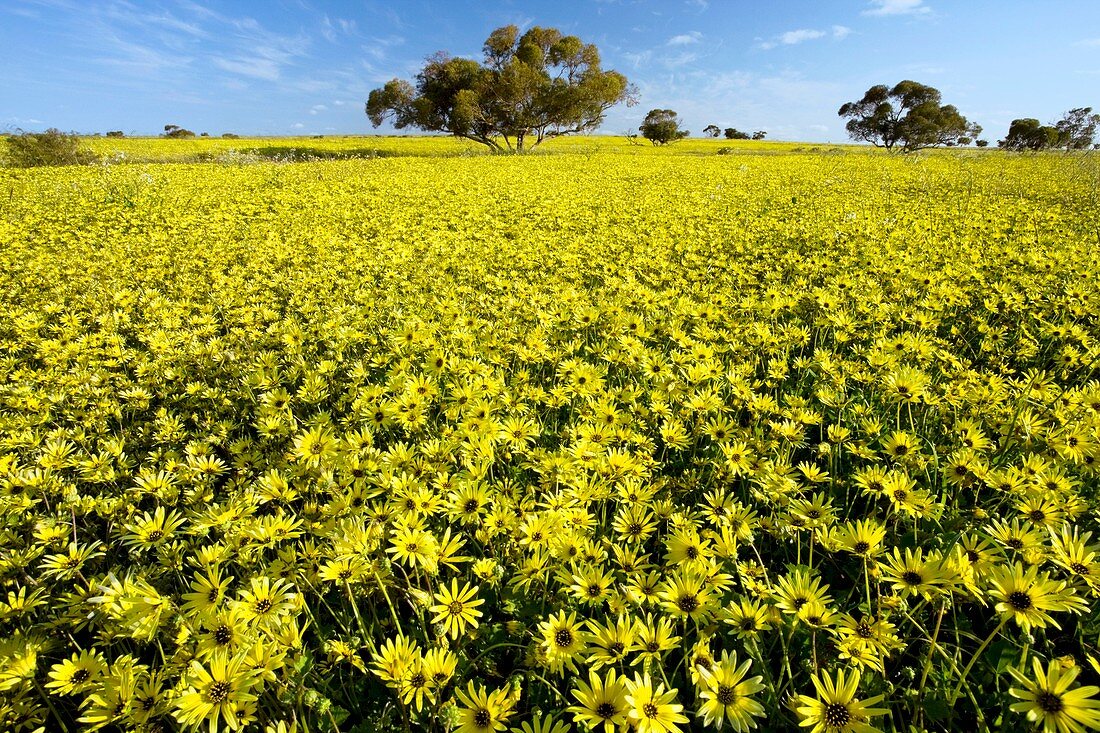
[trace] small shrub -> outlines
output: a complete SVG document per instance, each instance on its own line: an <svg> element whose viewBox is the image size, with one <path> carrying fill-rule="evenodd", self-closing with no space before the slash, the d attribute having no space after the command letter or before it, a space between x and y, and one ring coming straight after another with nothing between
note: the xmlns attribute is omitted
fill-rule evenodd
<svg viewBox="0 0 1100 733"><path fill-rule="evenodd" d="M106 137L113 138L121 138L125 136L123 131L119 130L109 131L106 133Z"/></svg>
<svg viewBox="0 0 1100 733"><path fill-rule="evenodd" d="M65 133L55 128L51 128L41 133L23 132L5 137L6 149L6 161L9 166L24 168L43 166L86 165L96 162L97 158L95 154L81 146L79 136L74 133Z"/></svg>
<svg viewBox="0 0 1100 733"><path fill-rule="evenodd" d="M734 148L728 147L722 147L717 150L717 155L730 155L736 152Z"/></svg>
<svg viewBox="0 0 1100 733"><path fill-rule="evenodd" d="M225 139L237 139L240 137L238 134L232 133L227 132L222 134L221 137Z"/></svg>

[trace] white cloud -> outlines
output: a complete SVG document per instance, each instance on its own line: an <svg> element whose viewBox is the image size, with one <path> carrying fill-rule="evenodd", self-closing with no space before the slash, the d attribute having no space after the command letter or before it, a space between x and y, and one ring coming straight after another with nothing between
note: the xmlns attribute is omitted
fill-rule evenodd
<svg viewBox="0 0 1100 733"><path fill-rule="evenodd" d="M233 73L254 78L271 81L277 80L280 75L280 68L278 63L271 59L254 57L256 58L238 58L234 59L216 58L211 59L215 65L224 70Z"/></svg>
<svg viewBox="0 0 1100 733"><path fill-rule="evenodd" d="M300 122L298 122L291 125L290 126L291 129L300 130L300 129L304 129L305 125Z"/></svg>
<svg viewBox="0 0 1100 733"><path fill-rule="evenodd" d="M648 64L652 58L652 52L648 50L639 53L629 52L621 54L631 64L634 69L638 69Z"/></svg>
<svg viewBox="0 0 1100 733"><path fill-rule="evenodd" d="M677 35L671 38L667 41L667 45L672 46L698 44L702 38L702 34L696 30L689 33Z"/></svg>
<svg viewBox="0 0 1100 733"><path fill-rule="evenodd" d="M1073 45L1081 46L1090 47L1100 47L1100 37L1095 38L1085 39L1077 42Z"/></svg>
<svg viewBox="0 0 1100 733"><path fill-rule="evenodd" d="M764 50L770 50L782 45L796 45L808 41L820 39L829 36L836 40L842 40L853 32L850 28L839 25L833 25L830 31L826 31L818 29L797 29L783 33L770 39L757 41L757 47Z"/></svg>
<svg viewBox="0 0 1100 733"><path fill-rule="evenodd" d="M328 110L327 106L323 104L316 104L311 107L309 113L312 115L316 115L320 113Z"/></svg>
<svg viewBox="0 0 1100 733"><path fill-rule="evenodd" d="M695 7L700 11L706 11L709 7L709 0L687 0L686 4L691 7Z"/></svg>
<svg viewBox="0 0 1100 733"><path fill-rule="evenodd" d="M808 29L797 29L799 30L789 31L784 33L779 36L779 41L785 45L795 45L810 40L820 38L826 35L824 31Z"/></svg>
<svg viewBox="0 0 1100 733"><path fill-rule="evenodd" d="M334 43L338 41L340 35L354 35L357 31L357 25L356 21L339 18L331 19L327 14L323 16L321 23L321 34L327 40Z"/></svg>
<svg viewBox="0 0 1100 733"><path fill-rule="evenodd" d="M667 68L674 69L690 64L699 58L698 54L690 52L685 52L672 56L667 56L660 59L661 63Z"/></svg>
<svg viewBox="0 0 1100 733"><path fill-rule="evenodd" d="M343 100L335 100L334 102L333 100L333 105L339 107L343 106L347 103Z"/></svg>
<svg viewBox="0 0 1100 733"><path fill-rule="evenodd" d="M869 0L873 8L863 11L862 15L873 16L918 15L930 13L931 9L924 4L924 0Z"/></svg>

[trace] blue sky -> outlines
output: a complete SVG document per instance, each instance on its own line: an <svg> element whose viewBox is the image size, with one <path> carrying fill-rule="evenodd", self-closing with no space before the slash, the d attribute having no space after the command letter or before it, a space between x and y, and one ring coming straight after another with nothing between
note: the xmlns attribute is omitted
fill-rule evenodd
<svg viewBox="0 0 1100 733"><path fill-rule="evenodd" d="M599 46L606 66L624 72L641 90L639 106L614 108L602 130L614 134L636 126L649 108L674 108L695 134L708 124L767 131L772 139L840 142L846 137L836 109L874 85L909 78L935 86L965 115L985 127L983 136L996 141L1015 117L1036 117L1045 122L1076 106L1100 106L1100 0L749 0L486 0L482 2L413 0L341 2L278 0L215 3L211 0L0 0L0 128L41 129L50 126L86 132L120 129L128 133L154 134L170 122L198 131L272 135L373 133L362 107L370 90L393 77L412 79L425 56L439 50L480 57L481 44L492 29L507 24L553 26Z"/></svg>

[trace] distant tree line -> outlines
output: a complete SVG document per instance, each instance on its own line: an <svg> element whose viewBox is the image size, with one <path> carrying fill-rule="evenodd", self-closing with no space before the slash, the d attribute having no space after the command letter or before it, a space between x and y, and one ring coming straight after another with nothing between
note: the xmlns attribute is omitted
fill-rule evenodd
<svg viewBox="0 0 1100 733"><path fill-rule="evenodd" d="M732 127L721 129L716 125L711 124L704 128L703 132L707 137L716 138L721 135L730 140L762 140L766 138L766 131L759 130L752 133L744 132Z"/></svg>
<svg viewBox="0 0 1100 733"><path fill-rule="evenodd" d="M1014 119L1011 123L1006 137L998 142L998 146L1004 149L1016 151L1036 151L1049 149L1082 150L1093 146L1097 131L1100 126L1100 114L1094 114L1091 107L1074 108L1063 115L1062 119L1050 125L1043 125L1035 118Z"/></svg>
<svg viewBox="0 0 1100 733"><path fill-rule="evenodd" d="M395 78L370 93L364 110L375 128L388 120L398 129L412 128L448 134L480 143L495 151L524 152L554 137L591 132L599 127L612 105L637 103L637 90L621 72L603 69L598 48L553 28L532 27L522 34L515 25L495 29L483 43L483 61L437 53L429 58L412 83ZM942 146L989 145L978 137L983 129L963 116L954 105L944 104L939 89L911 80L904 80L891 87L883 84L870 87L860 99L844 103L838 110L850 138L889 150L908 152ZM1060 121L1044 126L1035 118L1014 119L1006 136L998 145L1010 151L1083 150L1094 146L1100 119L1089 106L1069 110ZM44 133L20 133L6 137L9 161L57 160L74 163L94 159L93 155L74 152L76 136L52 129ZM674 109L650 109L638 129L642 137L655 145L667 145L690 136ZM763 140L767 133L708 124L702 134L732 140ZM164 138L194 138L196 133L174 123L163 127ZM107 137L124 137L122 130L112 130ZM627 132L628 140L637 142L637 134Z"/></svg>

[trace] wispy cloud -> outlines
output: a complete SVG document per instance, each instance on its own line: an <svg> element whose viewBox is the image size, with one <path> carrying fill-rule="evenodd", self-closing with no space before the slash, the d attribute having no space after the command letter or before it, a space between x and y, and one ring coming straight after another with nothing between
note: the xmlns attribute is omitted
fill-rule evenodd
<svg viewBox="0 0 1100 733"><path fill-rule="evenodd" d="M211 61L220 69L252 78L269 81L279 80L282 76L284 69L306 55L310 40L303 35L290 36L270 31L253 18L223 19L232 30L230 41L231 52L211 56Z"/></svg>
<svg viewBox="0 0 1100 733"><path fill-rule="evenodd" d="M695 31L674 36L668 40L666 45L672 46L689 45L699 43L702 39L702 33Z"/></svg>
<svg viewBox="0 0 1100 733"><path fill-rule="evenodd" d="M652 51L647 50L639 52L626 52L622 53L623 58L627 60L636 71L649 64L652 59L653 55Z"/></svg>
<svg viewBox="0 0 1100 733"><path fill-rule="evenodd" d="M259 58L238 58L234 59L224 58L213 58L212 63L219 68L228 72L256 79L271 81L279 80L280 75L280 68L279 64L269 59Z"/></svg>
<svg viewBox="0 0 1100 733"><path fill-rule="evenodd" d="M697 60L700 56L696 53L686 51L672 56L666 56L661 58L661 62L667 69L677 69L690 64Z"/></svg>
<svg viewBox="0 0 1100 733"><path fill-rule="evenodd" d="M862 14L868 16L924 15L931 12L931 8L925 5L923 0L870 0L871 8L864 10Z"/></svg>
<svg viewBox="0 0 1100 733"><path fill-rule="evenodd" d="M807 41L823 37L826 35L824 31L809 29L799 29L783 33L778 37L781 44L788 45L795 45Z"/></svg>
<svg viewBox="0 0 1100 733"><path fill-rule="evenodd" d="M406 40L403 36L395 35L371 38L367 43L361 45L361 49L376 61L380 62L385 60L392 49L404 45Z"/></svg>
<svg viewBox="0 0 1100 733"><path fill-rule="evenodd" d="M757 47L764 50L769 50L782 45L795 45L829 36L836 40L841 40L851 34L851 28L839 25L833 25L830 31L815 29L798 29L786 32L767 40L759 41Z"/></svg>
<svg viewBox="0 0 1100 733"><path fill-rule="evenodd" d="M339 41L342 36L347 36L354 35L358 29L356 21L339 18L332 19L326 13L321 20L321 33L324 38L330 42L335 43Z"/></svg>
<svg viewBox="0 0 1100 733"><path fill-rule="evenodd" d="M1093 47L1100 47L1100 37L1095 38L1085 39L1076 42L1074 45L1078 46Z"/></svg>

